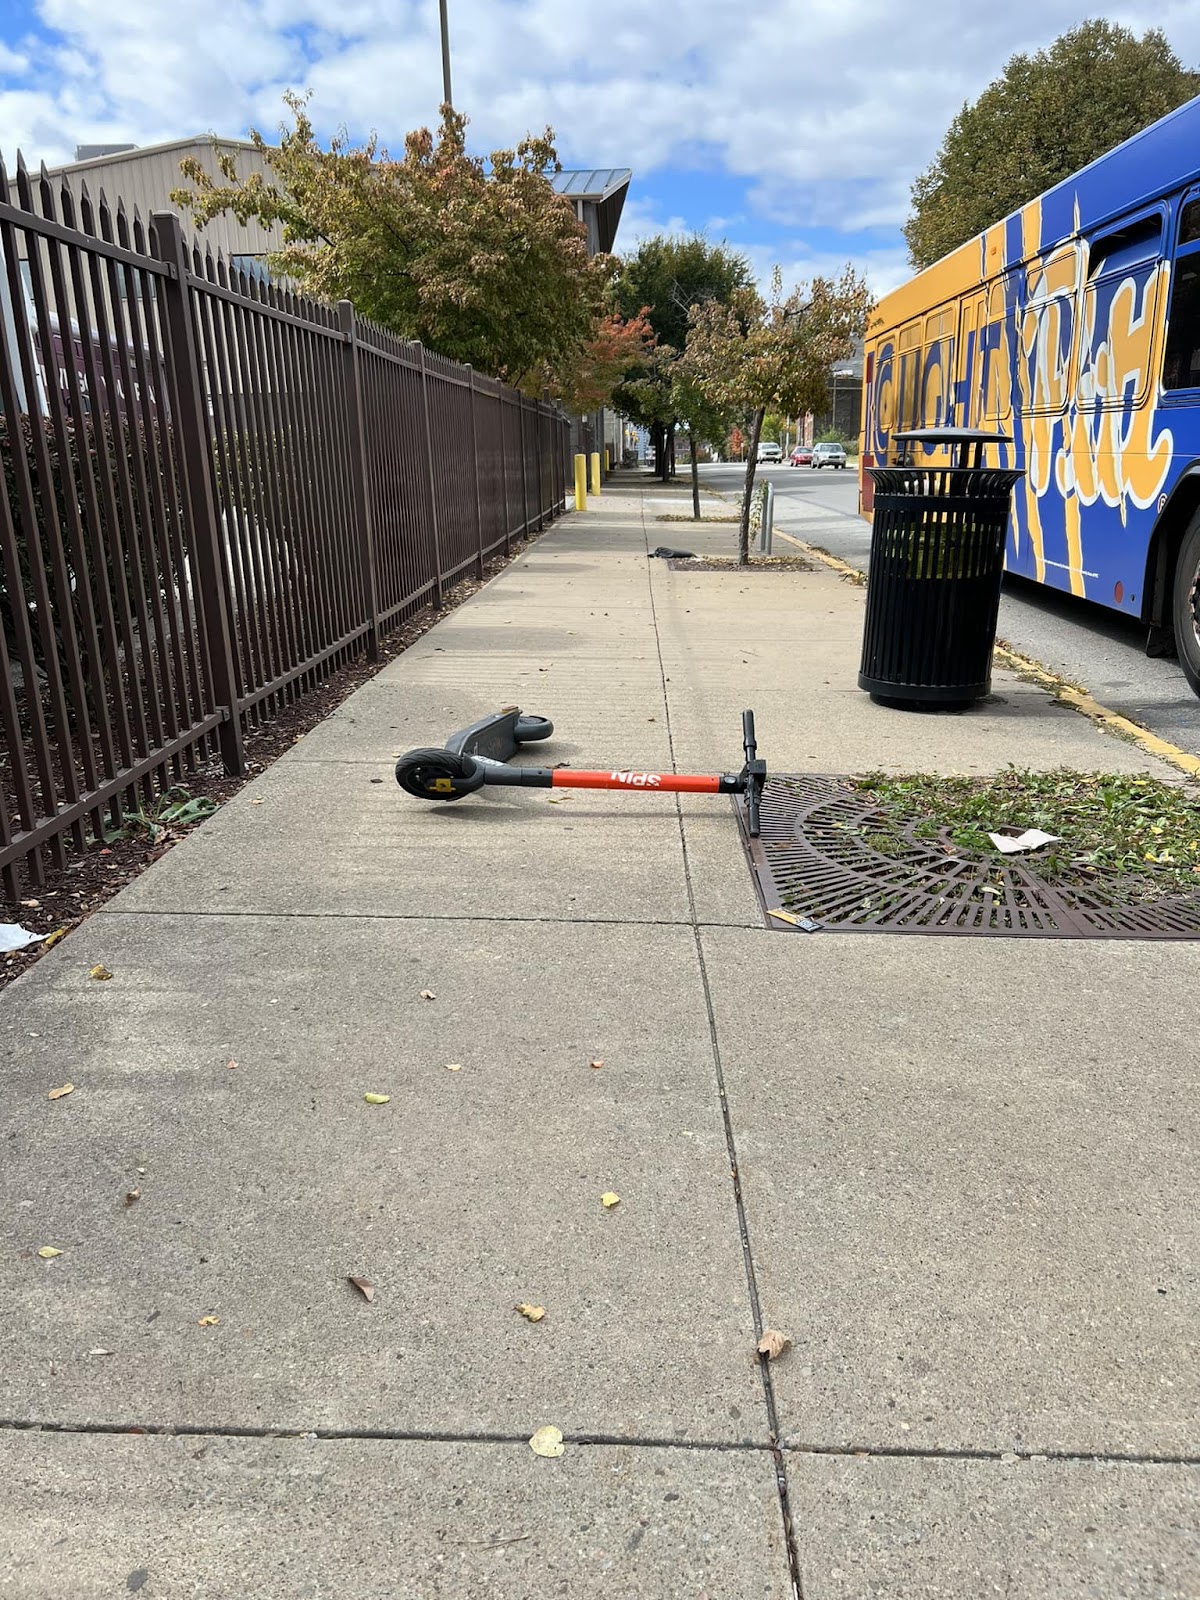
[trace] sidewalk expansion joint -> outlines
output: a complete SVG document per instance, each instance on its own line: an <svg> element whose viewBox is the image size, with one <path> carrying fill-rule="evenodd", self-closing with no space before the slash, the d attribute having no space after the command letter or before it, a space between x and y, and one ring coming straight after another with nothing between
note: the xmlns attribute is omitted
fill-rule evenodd
<svg viewBox="0 0 1200 1600"><path fill-rule="evenodd" d="M842 1459L928 1460L933 1461L973 1461L1009 1464L1051 1462L1060 1464L1200 1467L1200 1455L1187 1453L1050 1449L1023 1450L1019 1451L962 1447L929 1447L896 1445L830 1444L805 1443L783 1443L782 1449L785 1456L835 1457Z"/></svg>
<svg viewBox="0 0 1200 1600"><path fill-rule="evenodd" d="M756 1343L763 1338L764 1324L742 1187L735 1135L729 1108L713 1000L697 912L684 815L677 796L676 805L692 933L709 1028L711 1050L723 1124ZM783 1458L778 1446L780 1430L776 1399L768 1356L760 1355L759 1362L772 1445L772 1456L794 1600L804 1600L802 1570L790 1504L788 1482ZM642 497L642 529L647 558L647 579L651 616L660 669L666 735L672 770L675 770L675 753L668 681L662 653L653 580L650 573L649 538L645 523L645 501Z"/></svg>
<svg viewBox="0 0 1200 1600"><path fill-rule="evenodd" d="M119 907L111 904L97 911L94 916L116 916L128 918L192 918L209 917L284 920L295 920L478 923L508 923L519 925L648 927L671 928L691 932L693 927L755 932L760 925L741 922L697 921L686 919L620 917L503 915L478 912L469 913L273 910L261 909Z"/></svg>
<svg viewBox="0 0 1200 1600"><path fill-rule="evenodd" d="M325 1441L348 1441L451 1444L529 1445L529 1434L520 1432L327 1427L278 1426L195 1423L153 1423L133 1421L79 1423L53 1419L24 1419L0 1418L0 1433L38 1433L108 1437L143 1435L153 1437L205 1437L256 1440L315 1439ZM767 1440L731 1440L611 1434L597 1431L562 1432L565 1443L583 1447L631 1447L660 1450L681 1450L728 1453L775 1454L775 1447Z"/></svg>
<svg viewBox="0 0 1200 1600"><path fill-rule="evenodd" d="M618 1447L756 1455L769 1454L774 1458L810 1456L819 1458L983 1462L1006 1464L1053 1462L1057 1464L1183 1467L1200 1467L1200 1455L1144 1452L1045 1450L1014 1452L999 1449L807 1443L777 1444L767 1440L733 1440L611 1434L598 1431L563 1432L565 1443L581 1447ZM0 1433L35 1433L105 1437L131 1436L263 1440L302 1440L450 1444L528 1445L528 1435L520 1432L324 1427L297 1427L195 1423L117 1422L0 1418Z"/></svg>

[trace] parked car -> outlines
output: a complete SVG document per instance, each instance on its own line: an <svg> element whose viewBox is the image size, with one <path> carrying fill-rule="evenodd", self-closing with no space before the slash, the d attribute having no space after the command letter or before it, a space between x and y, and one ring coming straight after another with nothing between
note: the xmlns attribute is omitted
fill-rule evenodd
<svg viewBox="0 0 1200 1600"><path fill-rule="evenodd" d="M789 458L789 464L793 466L799 466L812 465L812 446L801 444L795 447Z"/></svg>
<svg viewBox="0 0 1200 1600"><path fill-rule="evenodd" d="M782 459L782 452L779 444L772 442L763 442L759 445L756 459L758 463L779 463Z"/></svg>
<svg viewBox="0 0 1200 1600"><path fill-rule="evenodd" d="M848 463L844 446L835 442L817 443L813 448L810 464L811 469L819 469L825 466L831 466L837 469L844 469Z"/></svg>

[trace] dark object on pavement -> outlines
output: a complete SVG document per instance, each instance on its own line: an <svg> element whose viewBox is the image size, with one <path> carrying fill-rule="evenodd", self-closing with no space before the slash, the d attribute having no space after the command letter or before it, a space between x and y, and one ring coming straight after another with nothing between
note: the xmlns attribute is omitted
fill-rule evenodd
<svg viewBox="0 0 1200 1600"><path fill-rule="evenodd" d="M661 546L649 552L650 558L660 558L668 560L676 560L695 559L695 552L674 549Z"/></svg>
<svg viewBox="0 0 1200 1600"><path fill-rule="evenodd" d="M873 529L859 686L882 703L925 709L961 707L989 694L1012 486L1023 475L1020 469L984 467L984 445L1012 443L1006 435L971 429L932 428L892 434L906 465L869 468L875 484ZM914 445L946 446L958 458L953 466L914 465Z"/></svg>
<svg viewBox="0 0 1200 1600"><path fill-rule="evenodd" d="M548 719L523 715L512 706L451 736L444 748L424 747L408 752L396 762L396 780L409 795L426 800L454 801L476 791L486 785L550 788L585 788L632 792L649 791L734 794L743 796L749 835L758 836L760 799L766 779L766 763L757 757L753 712L742 712L744 764L739 774L701 775L631 771L587 771L555 768L513 767L506 764L523 743L546 738L554 731Z"/></svg>

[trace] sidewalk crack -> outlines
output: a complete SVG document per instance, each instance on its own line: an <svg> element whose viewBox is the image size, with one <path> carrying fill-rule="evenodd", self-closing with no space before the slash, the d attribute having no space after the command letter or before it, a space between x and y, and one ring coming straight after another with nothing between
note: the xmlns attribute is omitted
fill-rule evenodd
<svg viewBox="0 0 1200 1600"><path fill-rule="evenodd" d="M715 1013L697 910L682 807L678 797L675 802L679 829L691 927L707 1015L715 1074L756 1342L762 1337L764 1324L738 1162L736 1141L729 1109ZM771 1438L771 1450L794 1600L804 1600L803 1579L791 1510L784 1458L779 1443L781 1433L773 1380L767 1356L758 1357ZM652 624L659 664L667 739L672 771L677 771L668 683L662 651L653 581L651 573L644 493L640 498L642 530L647 560L647 580Z"/></svg>

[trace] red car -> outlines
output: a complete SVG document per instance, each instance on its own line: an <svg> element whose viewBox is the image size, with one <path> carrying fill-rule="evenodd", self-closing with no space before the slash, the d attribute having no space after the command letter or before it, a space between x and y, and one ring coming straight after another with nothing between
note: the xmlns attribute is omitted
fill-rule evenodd
<svg viewBox="0 0 1200 1600"><path fill-rule="evenodd" d="M793 466L811 466L812 460L812 447L808 445L798 445L789 456L789 464Z"/></svg>

